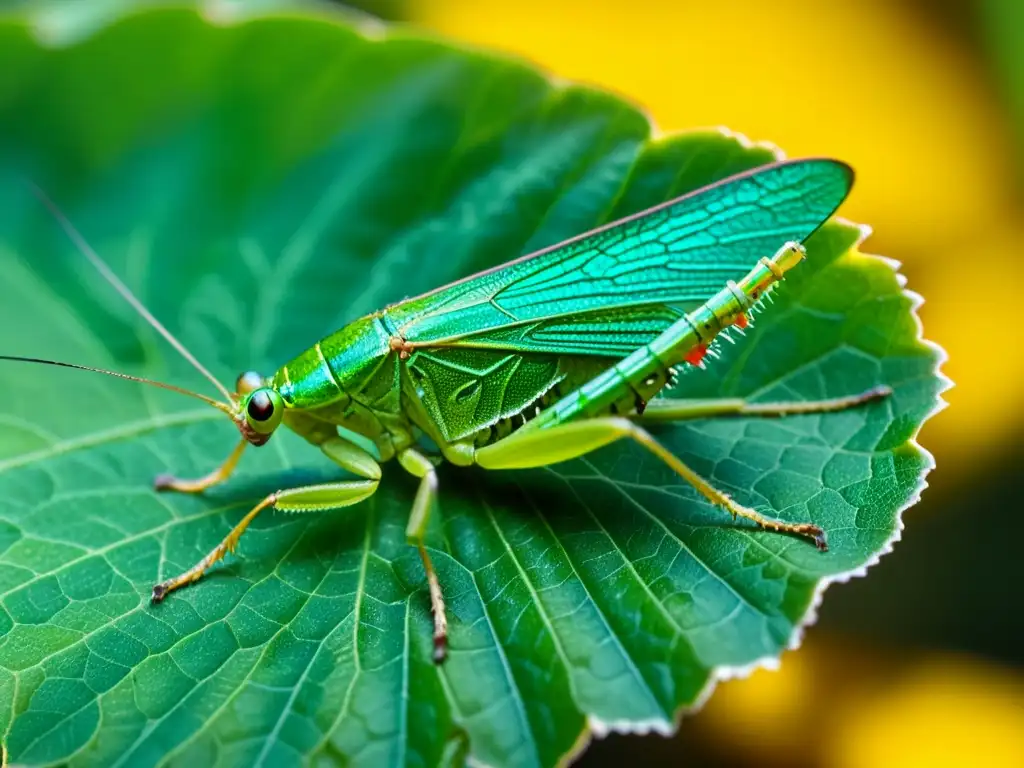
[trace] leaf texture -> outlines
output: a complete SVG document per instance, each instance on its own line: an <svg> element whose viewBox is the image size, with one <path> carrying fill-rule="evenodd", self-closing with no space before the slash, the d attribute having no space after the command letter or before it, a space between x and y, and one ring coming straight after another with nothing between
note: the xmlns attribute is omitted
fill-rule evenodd
<svg viewBox="0 0 1024 768"><path fill-rule="evenodd" d="M225 457L236 436L218 414L177 396L78 372L10 365L0 369L0 731L16 764L82 766L459 765L550 766L579 749L588 730L672 729L679 711L697 703L722 674L774 659L796 643L825 585L861 571L890 547L932 461L913 439L940 401L939 351L920 340L915 303L889 262L859 253L860 229L832 223L811 238L808 257L743 339L707 368L682 377L677 394L778 400L837 396L886 382L895 396L857 411L774 420L724 419L658 428L658 437L718 486L766 513L823 524L833 549L823 556L805 542L734 524L642 451L619 445L541 472L499 473L443 468L441 506L427 537L451 610L451 657L440 670L430 663L430 615L418 557L403 536L415 486L397 465L387 465L381 491L365 504L321 515L265 514L243 538L238 553L196 585L150 606L151 584L195 563L269 490L337 475L301 441L286 434L247 456L234 481L200 498L157 495L150 484L157 473L202 475ZM23 183L26 176L45 189L148 306L225 383L250 367L267 372L351 319L775 158L772 152L717 131L657 139L638 110L600 91L554 85L524 65L377 28L367 31L332 17L279 13L233 21L186 9L124 14L63 40L44 37L30 15L0 19L0 350L115 368L203 389L205 385L90 269Z"/></svg>

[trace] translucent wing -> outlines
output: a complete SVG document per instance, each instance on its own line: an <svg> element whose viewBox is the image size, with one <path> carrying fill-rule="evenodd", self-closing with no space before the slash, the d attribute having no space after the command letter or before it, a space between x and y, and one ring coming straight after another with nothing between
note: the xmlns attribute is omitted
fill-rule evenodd
<svg viewBox="0 0 1024 768"><path fill-rule="evenodd" d="M785 241L803 241L828 219L846 197L853 183L852 169L840 162L823 158L780 162L740 174L596 230L388 308L385 315L396 332L417 348L477 347L542 353L623 356L655 336L683 312L705 301L731 279L739 279L763 256L771 256Z"/></svg>

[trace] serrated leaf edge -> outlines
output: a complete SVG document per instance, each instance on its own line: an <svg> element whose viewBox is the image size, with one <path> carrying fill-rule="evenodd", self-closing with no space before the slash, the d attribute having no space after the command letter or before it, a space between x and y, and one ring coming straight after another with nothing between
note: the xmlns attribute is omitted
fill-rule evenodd
<svg viewBox="0 0 1024 768"><path fill-rule="evenodd" d="M790 641L782 653L798 650L804 639L805 631L817 622L819 609L827 589L834 584L841 584L867 575L869 569L894 550L895 544L901 540L904 528L903 513L918 503L928 484L926 477L936 466L933 454L918 442L917 437L923 425L949 405L941 395L954 386L954 382L942 372L942 365L948 361L948 353L938 344L925 338L923 325L918 311L925 301L923 296L905 287L907 278L899 272L902 263L890 257L862 251L861 247L873 231L870 225L857 223L840 216L835 216L829 221L858 230L858 238L846 253L887 264L893 272L902 294L910 300L910 313L916 326L915 341L935 356L933 373L940 380L935 405L923 418L912 436L903 444L911 447L925 459L926 465L907 501L896 511L897 527L893 534L875 555L858 567L821 579L815 587L811 600L802 618L794 627ZM707 682L692 704L684 705L677 709L670 724L662 720L638 721L604 721L587 714L587 727L570 750L562 757L559 766L569 765L584 753L593 738L603 738L612 733L626 735L647 735L653 732L666 737L673 736L684 718L699 713L721 682L744 679L761 670L779 671L782 664L782 654L775 656L763 656L747 664L735 666L725 665L712 668ZM710 129L735 140L745 148L769 149L778 161L786 159L785 152L770 142L752 140L742 134L723 126ZM660 141L669 140L694 131L659 132L656 139ZM652 135L656 132L652 123Z"/></svg>
<svg viewBox="0 0 1024 768"><path fill-rule="evenodd" d="M905 442L925 459L926 466L909 498L896 512L897 526L892 536L874 556L857 568L819 580L804 616L795 626L785 651L795 651L801 646L807 628L815 624L825 591L832 585L863 576L886 555L892 552L904 529L903 512L918 503L928 485L927 474L936 467L933 455L917 441L917 436L925 423L949 405L942 397L955 383L940 370L949 357L942 347L926 338L918 310L925 300L921 295L905 287L906 279L899 271L902 263L889 257L861 251L860 247L872 233L872 227L835 216L830 221L859 230L858 239L846 252L883 262L891 268L904 296L911 301L910 313L916 325L915 341L935 355L934 373L940 383L934 407L924 417L912 436ZM712 667L708 680L693 703L680 706L669 721L661 719L604 721L589 713L572 747L557 761L559 766L569 765L584 753L594 738L604 738L610 734L643 735L654 733L668 737L676 732L683 718L700 711L721 682L746 678L761 669L776 671L781 668L781 655L763 656L745 665ZM338 24L343 20L348 28L371 44L403 35L395 32L395 25L386 24L369 15L340 9L252 9L219 0L167 3L160 10L192 10L211 25L228 26L277 15L285 15ZM779 162L788 156L776 143L764 140L753 140L744 134L724 126L695 127L687 130L663 131L648 110L628 97L609 88L598 88L591 85L586 87L614 96L641 114L650 126L646 144L653 145L693 133L714 132L737 142L742 148L767 150ZM21 18L32 18L31 32L41 44L54 48L73 45L91 37L97 29L115 18L122 19L155 9L141 6L104 15L99 25L88 25L82 30L63 29L52 21L61 13L39 7ZM555 90L584 85L560 76L523 57L417 31L417 38L455 47L464 52L517 63L539 74ZM488 764L469 754L467 765L491 768Z"/></svg>

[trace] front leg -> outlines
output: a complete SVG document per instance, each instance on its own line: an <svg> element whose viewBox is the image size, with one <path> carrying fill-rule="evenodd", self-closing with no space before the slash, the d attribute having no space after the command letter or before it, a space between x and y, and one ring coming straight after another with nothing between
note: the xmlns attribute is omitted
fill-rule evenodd
<svg viewBox="0 0 1024 768"><path fill-rule="evenodd" d="M319 511L353 505L371 496L378 488L381 470L374 458L361 448L340 437L332 437L320 444L321 450L339 466L365 479L307 486L278 491L267 496L248 513L216 547L190 569L153 587L152 598L153 603L162 601L171 591L199 580L206 571L228 553L234 551L241 536L260 512L269 507L288 512L304 512Z"/></svg>
<svg viewBox="0 0 1024 768"><path fill-rule="evenodd" d="M154 480L154 488L159 491L167 490L184 493L195 494L201 493L210 488L227 480L234 471L246 447L250 443L243 439L236 446L223 464L204 477L193 480L181 479L168 474L158 475Z"/></svg>

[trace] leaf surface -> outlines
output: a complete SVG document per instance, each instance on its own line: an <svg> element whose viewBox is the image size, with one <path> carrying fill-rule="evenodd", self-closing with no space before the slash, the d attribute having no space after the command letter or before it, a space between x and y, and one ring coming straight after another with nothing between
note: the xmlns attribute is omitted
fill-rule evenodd
<svg viewBox="0 0 1024 768"><path fill-rule="evenodd" d="M865 568L890 546L931 462L913 438L940 400L939 351L920 340L913 298L890 263L858 253L859 229L831 223L810 241L810 255L742 341L679 383L677 395L801 399L843 395L884 383L896 388L892 399L853 411L780 420L725 419L659 427L658 438L740 502L790 520L813 520L828 530L832 551L731 522L650 456L623 444L541 472L499 473L443 468L440 509L428 537L450 607L452 652L443 669L431 665L429 604L418 558L403 536L416 484L395 464L386 466L382 490L367 503L323 515L264 514L243 539L238 553L195 586L150 606L151 584L192 565L223 537L253 503L276 488L337 476L317 453L289 434L247 454L234 481L199 499L155 494L150 483L156 474L202 475L226 457L237 434L217 413L187 399L94 375L5 364L0 420L0 726L15 762L36 765L432 765L465 761L512 766L552 765L582 746L588 729L671 730L680 710L694 705L727 673L773 660L796 643L824 586ZM96 276L21 180L39 183L156 315L225 383L247 368L268 372L353 318L772 159L772 152L716 131L654 139L642 113L614 97L581 87L558 87L520 63L468 52L398 31L364 33L330 17L282 13L232 22L181 9L125 15L58 44L40 36L28 16L0 20L0 352L57 358L149 375L206 391L210 388Z"/></svg>

